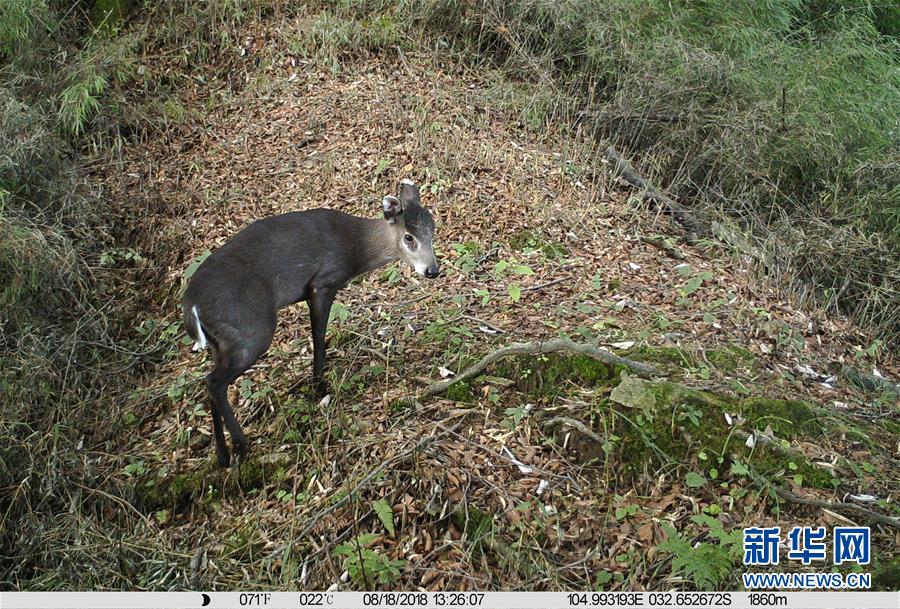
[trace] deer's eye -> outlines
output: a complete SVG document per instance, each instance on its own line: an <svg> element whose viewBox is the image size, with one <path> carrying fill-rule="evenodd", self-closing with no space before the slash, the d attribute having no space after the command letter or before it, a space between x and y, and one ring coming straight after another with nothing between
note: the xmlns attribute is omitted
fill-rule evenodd
<svg viewBox="0 0 900 609"><path fill-rule="evenodd" d="M407 234L404 236L404 240L408 243L412 243L414 240L413 236L409 234Z"/></svg>

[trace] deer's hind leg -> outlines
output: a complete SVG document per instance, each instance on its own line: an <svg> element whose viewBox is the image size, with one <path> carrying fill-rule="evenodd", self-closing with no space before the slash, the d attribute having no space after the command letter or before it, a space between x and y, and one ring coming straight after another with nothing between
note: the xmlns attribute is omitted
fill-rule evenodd
<svg viewBox="0 0 900 609"><path fill-rule="evenodd" d="M249 444L236 418L227 396L228 387L257 361L270 345L274 335L275 319L273 314L271 319L243 335L239 340L222 341L215 353L215 366L206 379L211 406L218 464L226 468L230 462L230 455L224 438L223 425L227 426L232 439L233 448L236 456L243 456L249 450Z"/></svg>
<svg viewBox="0 0 900 609"><path fill-rule="evenodd" d="M218 380L221 375L216 375L215 370L219 368L219 359L218 351L214 349L214 356L217 363L213 373L207 375L206 381L212 419L216 454L218 464L223 467L227 467L230 462L230 453L225 439L223 425L223 411L220 405L221 400L214 396L219 395L218 384ZM225 387L225 401L227 404L227 384Z"/></svg>

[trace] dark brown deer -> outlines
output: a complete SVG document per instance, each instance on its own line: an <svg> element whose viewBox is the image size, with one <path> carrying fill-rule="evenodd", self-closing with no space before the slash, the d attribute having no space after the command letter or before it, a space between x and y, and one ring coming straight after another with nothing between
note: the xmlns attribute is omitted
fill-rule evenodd
<svg viewBox="0 0 900 609"><path fill-rule="evenodd" d="M266 352L270 345L276 328L278 310L302 300L308 301L313 337L313 383L317 395L324 395L326 388L324 376L326 326L336 293L355 277L398 259L405 260L428 279L438 277L439 269L433 247L434 223L432 216L421 204L419 189L412 181L403 180L397 197L387 195L383 200L384 219L367 219L328 209L316 209L273 216L252 223L215 251L201 264L190 281L183 299L184 322L188 333L200 348L210 347L214 362L213 370L206 378L212 416L218 464L228 466L230 457L223 430L223 420L230 433L235 454L239 457L248 451L248 443L227 399L227 388Z"/></svg>

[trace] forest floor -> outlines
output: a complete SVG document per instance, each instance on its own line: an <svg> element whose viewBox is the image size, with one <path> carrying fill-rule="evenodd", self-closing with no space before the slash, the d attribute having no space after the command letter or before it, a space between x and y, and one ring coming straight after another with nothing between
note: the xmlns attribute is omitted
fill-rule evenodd
<svg viewBox="0 0 900 609"><path fill-rule="evenodd" d="M229 78L211 78L203 65L184 66L162 52L156 73L179 72L188 84L168 106L169 126L125 148L115 164L96 164L94 176L143 240L169 243L168 257L141 252L172 288L153 295L138 334L163 333L172 346L136 391L109 415L122 424L120 452L102 457L99 467L121 483L136 511L135 540L155 567L144 569L134 585L151 590L188 584L207 589L264 588L531 589L608 589L737 588L742 526L872 525L876 571L897 554L900 530L846 506L827 509L784 501L776 486L805 499L861 505L895 519L900 513L900 414L895 395L850 384L848 369L900 379L900 363L847 321L793 303L754 271L754 261L714 240L684 241L668 216L648 207L599 160L602 146L564 130L537 133L518 121L508 85L430 52L340 55L331 63L292 54L290 36L305 24L270 20L249 24ZM215 469L202 377L209 369L209 355L191 351L181 326L178 297L193 264L252 220L272 214L323 206L373 218L402 178L414 178L437 222L436 244L443 274L431 282L396 264L354 282L339 295L329 330L329 398L320 403L309 398L311 343L305 304L283 310L273 347L230 393L252 446L252 456L237 470ZM435 397L411 405L406 399L504 345L561 337L602 347L658 368L652 380L640 381L615 367L567 354L511 358ZM687 556L683 542L709 551ZM811 569L783 560L781 570Z"/></svg>

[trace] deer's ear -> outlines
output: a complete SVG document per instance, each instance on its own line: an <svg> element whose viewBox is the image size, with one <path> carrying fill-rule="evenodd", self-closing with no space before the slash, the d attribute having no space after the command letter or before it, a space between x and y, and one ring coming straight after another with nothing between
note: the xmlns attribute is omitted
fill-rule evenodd
<svg viewBox="0 0 900 609"><path fill-rule="evenodd" d="M393 222L396 218L402 214L402 206L400 200L393 196L389 195L384 197L382 202L385 219Z"/></svg>

